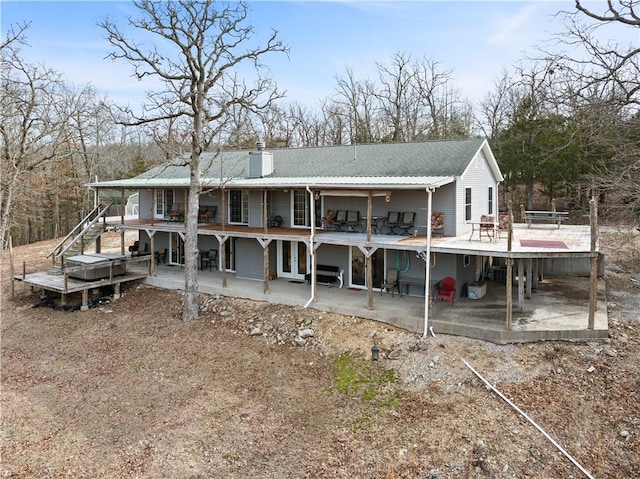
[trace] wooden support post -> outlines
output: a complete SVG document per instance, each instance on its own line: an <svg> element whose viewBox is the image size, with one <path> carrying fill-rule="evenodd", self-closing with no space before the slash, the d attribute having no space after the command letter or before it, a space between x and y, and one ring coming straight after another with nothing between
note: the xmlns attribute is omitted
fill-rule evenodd
<svg viewBox="0 0 640 479"><path fill-rule="evenodd" d="M590 215L591 237L591 252L593 256L591 257L590 280L589 312L588 319L588 329L593 330L595 327L595 314L597 307L598 283L598 235L597 212L597 204L594 196L590 201Z"/></svg>
<svg viewBox="0 0 640 479"><path fill-rule="evenodd" d="M372 193L370 190L368 193L367 210L366 233L367 242L371 242L371 231L372 209Z"/></svg>
<svg viewBox="0 0 640 479"><path fill-rule="evenodd" d="M526 299L531 299L532 295L533 273L533 259L528 257L526 268L526 296L525 294Z"/></svg>
<svg viewBox="0 0 640 479"><path fill-rule="evenodd" d="M518 307L520 311L524 310L524 262L522 258L518 258L517 270L518 278ZM509 281L509 278L506 279Z"/></svg>
<svg viewBox="0 0 640 479"><path fill-rule="evenodd" d="M89 309L88 304L88 289L84 289L83 291L82 289L82 300L81 311L86 311Z"/></svg>
<svg viewBox="0 0 640 479"><path fill-rule="evenodd" d="M14 300L15 298L15 291L14 266L14 262L12 244L12 236L9 236L8 240L9 252L10 273L11 281L11 299ZM23 276L24 278L24 274L23 272Z"/></svg>
<svg viewBox="0 0 640 479"><path fill-rule="evenodd" d="M512 327L512 282L513 262L513 258L507 257L506 283L506 327L507 331L511 331Z"/></svg>
<svg viewBox="0 0 640 479"><path fill-rule="evenodd" d="M227 237L220 245L220 256L222 279L222 287L225 288L227 287L227 274L226 253L226 249Z"/></svg>
<svg viewBox="0 0 640 479"><path fill-rule="evenodd" d="M150 276L154 277L155 275L155 267L157 260L156 252L155 247L155 235L152 235L150 239L150 244L151 256L149 268L150 273Z"/></svg>
<svg viewBox="0 0 640 479"><path fill-rule="evenodd" d="M266 188L263 192L263 229L265 234L269 233L268 232L268 207L267 203L268 197Z"/></svg>
<svg viewBox="0 0 640 479"><path fill-rule="evenodd" d="M264 267L263 276L263 293L268 295L270 286L269 285L269 244L263 247L263 263Z"/></svg>
<svg viewBox="0 0 640 479"><path fill-rule="evenodd" d="M62 306L66 306L67 304L67 294L63 293L61 293L61 304Z"/></svg>
<svg viewBox="0 0 640 479"><path fill-rule="evenodd" d="M116 300L120 298L121 296L121 283L119 282L113 285L114 289L113 300Z"/></svg>
<svg viewBox="0 0 640 479"><path fill-rule="evenodd" d="M367 309L372 310L374 309L373 302L373 269L372 254L369 254L366 259L367 269Z"/></svg>
<svg viewBox="0 0 640 479"><path fill-rule="evenodd" d="M513 261L510 255L507 258L506 285L506 327L507 331L511 331L512 327L512 283ZM512 250L513 234L513 214L511 202L509 200L508 205L509 224L507 242L507 250L510 254ZM521 204L521 209L524 209Z"/></svg>
<svg viewBox="0 0 640 479"><path fill-rule="evenodd" d="M535 289L534 290L538 288L539 276L539 267L541 259L540 258L536 258L533 262L532 283L532 289Z"/></svg>

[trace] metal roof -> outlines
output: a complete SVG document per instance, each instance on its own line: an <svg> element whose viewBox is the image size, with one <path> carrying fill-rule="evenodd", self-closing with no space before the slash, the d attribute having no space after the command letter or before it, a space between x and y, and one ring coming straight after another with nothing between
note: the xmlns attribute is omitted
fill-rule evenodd
<svg viewBox="0 0 640 479"><path fill-rule="evenodd" d="M266 149L273 157L274 173L262 178L247 178L248 159L250 154L248 150L215 153L204 152L201 159L203 184L207 187L215 187L221 185L247 188L258 187L266 188L296 186L364 188L368 186L381 187L437 187L448 183L463 174L468 165L486 143L484 139L468 139L409 143L395 143L299 148ZM188 162L189 156L185 155L171 162L156 167L134 178L92 183L88 186L104 188L188 187L190 175ZM487 146L489 163L496 162Z"/></svg>

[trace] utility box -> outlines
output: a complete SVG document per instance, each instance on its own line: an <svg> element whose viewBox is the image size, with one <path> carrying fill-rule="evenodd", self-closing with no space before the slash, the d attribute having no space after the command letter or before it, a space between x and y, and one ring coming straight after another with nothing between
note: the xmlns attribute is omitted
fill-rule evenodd
<svg viewBox="0 0 640 479"><path fill-rule="evenodd" d="M486 284L483 280L478 282L471 282L468 286L468 298L476 300L482 298L486 293Z"/></svg>

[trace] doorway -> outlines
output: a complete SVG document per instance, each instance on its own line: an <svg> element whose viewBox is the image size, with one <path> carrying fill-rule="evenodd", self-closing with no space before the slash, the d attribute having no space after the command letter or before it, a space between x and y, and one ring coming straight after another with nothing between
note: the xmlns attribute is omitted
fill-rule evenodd
<svg viewBox="0 0 640 479"><path fill-rule="evenodd" d="M169 236L169 259L167 263L175 265L184 265L184 242L182 238L179 234L175 232L171 232Z"/></svg>
<svg viewBox="0 0 640 479"><path fill-rule="evenodd" d="M350 264L351 264L350 285L352 287L365 289L368 287L367 280L368 274L366 256L358 247L352 246L350 252L351 259ZM374 290L379 290L384 280L385 262L386 253L384 249L378 249L372 254L373 282L372 286Z"/></svg>
<svg viewBox="0 0 640 479"><path fill-rule="evenodd" d="M278 276L295 280L304 281L308 270L309 258L307 246L304 242L296 241L281 240L277 242L278 270Z"/></svg>

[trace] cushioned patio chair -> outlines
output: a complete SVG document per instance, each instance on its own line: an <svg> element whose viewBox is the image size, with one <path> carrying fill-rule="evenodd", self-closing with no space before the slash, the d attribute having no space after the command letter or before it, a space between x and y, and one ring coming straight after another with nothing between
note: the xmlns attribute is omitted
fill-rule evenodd
<svg viewBox="0 0 640 479"><path fill-rule="evenodd" d="M431 216L431 231L432 235L437 235L444 236L444 214L439 212L434 212Z"/></svg>
<svg viewBox="0 0 640 479"><path fill-rule="evenodd" d="M450 277L446 277L441 280L437 287L436 294L436 300L441 300L448 299L451 305L452 305L454 301L454 297L456 289L456 282L454 278Z"/></svg>
<svg viewBox="0 0 640 479"><path fill-rule="evenodd" d="M321 219L322 223L321 224L322 228L327 229L335 229L336 214L336 210L327 210L326 216Z"/></svg>

